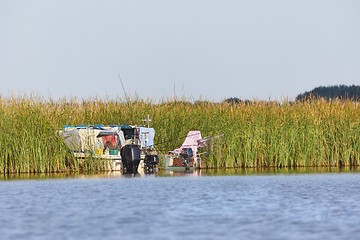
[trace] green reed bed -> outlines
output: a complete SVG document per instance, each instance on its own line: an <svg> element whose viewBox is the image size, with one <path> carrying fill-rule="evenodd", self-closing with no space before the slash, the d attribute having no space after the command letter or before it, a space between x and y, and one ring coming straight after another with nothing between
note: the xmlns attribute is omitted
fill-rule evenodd
<svg viewBox="0 0 360 240"><path fill-rule="evenodd" d="M13 173L30 172L53 172L65 169L72 164L66 163L66 149L54 133L53 128L44 117L43 110L30 101L25 101L18 99L12 99L11 101L5 100L1 100L0 119L1 132L0 137L0 171L6 173L15 172Z"/></svg>
<svg viewBox="0 0 360 240"><path fill-rule="evenodd" d="M149 114L152 119L151 126L156 129L155 143L158 151L164 153L181 145L189 130L201 130L203 137L224 134L221 138L212 141L210 154L202 166L209 168L254 167L289 167L312 166L355 166L360 164L360 110L359 103L348 101L327 101L323 100L291 103L285 101L281 103L256 101L249 103L234 104L205 102L191 103L177 99L166 100L160 103L136 99L130 101L93 99L89 100L65 99L57 101L48 101L35 97L20 97L16 98L0 98L0 122L2 129L0 136L0 172L4 173L17 172L57 172L70 171L99 172L107 169L107 164L95 159L80 162L74 158L55 133L66 124L140 124L145 124L141 121Z"/></svg>

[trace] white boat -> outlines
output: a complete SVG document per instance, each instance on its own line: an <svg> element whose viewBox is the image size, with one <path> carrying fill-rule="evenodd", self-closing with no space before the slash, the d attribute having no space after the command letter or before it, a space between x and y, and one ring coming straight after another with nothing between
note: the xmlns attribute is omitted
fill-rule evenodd
<svg viewBox="0 0 360 240"><path fill-rule="evenodd" d="M154 142L155 130L149 127L125 125L78 125L76 126L65 126L62 130L58 131L64 142L74 154L75 158L82 158L86 159L97 158L110 161L109 162L110 169L116 171L122 171L125 173L137 173L140 166L145 173L152 172L156 169L156 165L160 162L154 148Z"/></svg>

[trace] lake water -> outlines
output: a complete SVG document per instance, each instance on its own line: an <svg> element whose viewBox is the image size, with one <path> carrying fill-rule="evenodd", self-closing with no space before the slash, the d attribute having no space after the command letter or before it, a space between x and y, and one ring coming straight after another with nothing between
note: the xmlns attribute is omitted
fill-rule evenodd
<svg viewBox="0 0 360 240"><path fill-rule="evenodd" d="M195 172L188 174L181 173L175 174L168 173L135 177L114 175L45 177L32 179L4 178L0 181L0 239L6 239L198 239L351 239L358 239L360 235L360 174L356 172L316 173L264 173L260 174L212 173Z"/></svg>

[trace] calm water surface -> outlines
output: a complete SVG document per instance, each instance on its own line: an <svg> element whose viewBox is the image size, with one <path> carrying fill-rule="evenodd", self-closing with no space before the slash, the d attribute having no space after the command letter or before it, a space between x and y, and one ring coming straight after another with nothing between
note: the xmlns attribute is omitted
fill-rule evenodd
<svg viewBox="0 0 360 240"><path fill-rule="evenodd" d="M169 176L165 174L158 176L153 175L138 177L125 176L108 178L102 177L67 178L32 180L0 181L0 239L360 239L360 173L323 173L321 174L221 175L177 174L180 176Z"/></svg>

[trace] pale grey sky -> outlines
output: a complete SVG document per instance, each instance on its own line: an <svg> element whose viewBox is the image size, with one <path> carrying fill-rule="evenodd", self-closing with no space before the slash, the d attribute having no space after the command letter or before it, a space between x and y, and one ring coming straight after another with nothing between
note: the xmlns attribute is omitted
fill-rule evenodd
<svg viewBox="0 0 360 240"><path fill-rule="evenodd" d="M108 98L125 97L118 76L119 72L128 95L154 99L168 99L174 96L217 101L232 97L247 99L293 99L299 94L321 85L360 85L360 0L129 0L0 0L0 94L4 96L31 93L47 97Z"/></svg>

